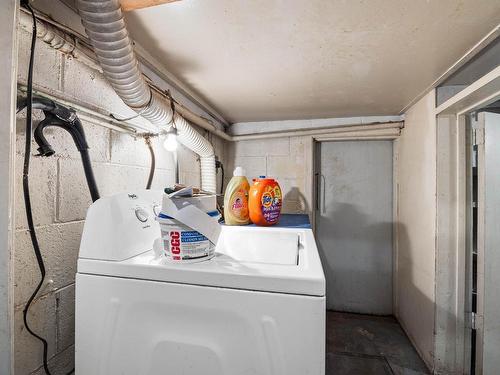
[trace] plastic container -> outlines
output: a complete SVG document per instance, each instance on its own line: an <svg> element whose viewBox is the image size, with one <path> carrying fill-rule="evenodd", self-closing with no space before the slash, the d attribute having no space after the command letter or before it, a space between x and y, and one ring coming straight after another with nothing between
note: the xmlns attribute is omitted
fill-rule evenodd
<svg viewBox="0 0 500 375"><path fill-rule="evenodd" d="M250 223L248 204L248 197L250 186L244 174L244 170L240 167L236 167L233 173L233 176L226 189L224 197L224 220L226 225L246 225Z"/></svg>
<svg viewBox="0 0 500 375"><path fill-rule="evenodd" d="M161 256L162 254L170 261L181 263L192 263L207 260L213 257L215 252L215 246L206 236L187 225L167 215L162 208L162 212L156 218L160 225L161 239L155 243L155 252ZM216 221L219 219L220 215L216 208L215 196L201 196L199 197L185 197L173 198L178 205L192 204L212 218Z"/></svg>
<svg viewBox="0 0 500 375"><path fill-rule="evenodd" d="M276 224L279 220L282 204L282 194L281 189L277 181L272 178L266 178L265 176L261 176L253 180L253 184L250 188L249 195L249 215L252 222L257 225L262 226L268 226Z"/></svg>

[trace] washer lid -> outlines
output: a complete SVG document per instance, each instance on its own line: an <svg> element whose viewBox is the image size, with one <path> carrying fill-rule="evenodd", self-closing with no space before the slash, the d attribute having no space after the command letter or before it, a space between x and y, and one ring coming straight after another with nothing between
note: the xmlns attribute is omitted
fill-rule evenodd
<svg viewBox="0 0 500 375"><path fill-rule="evenodd" d="M77 272L82 273L178 283L260 291L317 296L325 296L325 280L314 237L310 229L283 228L239 227L224 226L216 250L215 258L197 263L181 264L172 262L164 258L156 259L152 250L123 261L109 261L79 258Z"/></svg>

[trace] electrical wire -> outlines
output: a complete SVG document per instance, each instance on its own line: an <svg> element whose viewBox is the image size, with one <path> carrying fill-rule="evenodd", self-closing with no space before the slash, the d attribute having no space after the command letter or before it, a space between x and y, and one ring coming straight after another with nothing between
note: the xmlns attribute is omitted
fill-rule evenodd
<svg viewBox="0 0 500 375"><path fill-rule="evenodd" d="M28 322L28 313L31 305L44 283L46 271L35 229L32 212L29 184L29 177L31 150L32 136L33 84L33 73L34 57L37 33L36 18L33 10L29 4L29 0L23 0L22 4L28 9L32 16L33 20L33 30L28 71L27 89L27 108L25 138L25 151L23 169L23 192L25 203L26 216L31 240L39 268L40 272L41 278L37 286L28 300L23 310L23 322L28 332L43 344L43 367L46 374L51 375L48 365L48 344L45 339L33 331ZM73 373L74 369L67 373L69 375Z"/></svg>
<svg viewBox="0 0 500 375"><path fill-rule="evenodd" d="M221 187L220 194L222 195L224 191L224 168L222 162L221 165Z"/></svg>
<svg viewBox="0 0 500 375"><path fill-rule="evenodd" d="M222 195L224 191L224 167L222 162L216 157L216 160L215 165L217 173L218 173L219 167L221 170L221 181L220 194Z"/></svg>
<svg viewBox="0 0 500 375"><path fill-rule="evenodd" d="M29 171L31 151L32 133L32 124L33 74L34 54L36 42L36 19L33 10L26 1L25 6L30 12L33 18L33 31L31 43L31 49L28 72L28 77L27 108L25 137L26 139L23 172L23 189L27 221L30 235L41 276L40 281L26 304L23 311L23 319L25 327L30 334L43 343L43 366L46 373L50 375L47 360L48 343L45 339L34 332L29 325L27 316L30 306L44 283L46 272L34 226L32 214L31 202L29 186Z"/></svg>
<svg viewBox="0 0 500 375"><path fill-rule="evenodd" d="M151 140L151 137L147 136L145 138L145 142L150 152L151 156L151 161L150 170L146 187L146 189L150 189L151 187L155 172L155 163L156 165L155 159L155 155Z"/></svg>

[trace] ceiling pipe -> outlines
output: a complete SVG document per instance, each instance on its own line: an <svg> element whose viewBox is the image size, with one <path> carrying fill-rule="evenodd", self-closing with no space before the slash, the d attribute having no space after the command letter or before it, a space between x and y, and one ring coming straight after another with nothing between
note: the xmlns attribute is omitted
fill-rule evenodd
<svg viewBox="0 0 500 375"><path fill-rule="evenodd" d="M78 0L77 5L84 26L93 46L97 58L105 76L115 91L125 103L137 113L148 120L159 128L165 128L174 123L178 132L178 141L196 153L200 156L202 189L216 193L216 183L215 158L213 146L200 134L178 113L173 111L170 101L165 99L161 94L150 88L139 68L139 63L135 55L118 0Z"/></svg>
<svg viewBox="0 0 500 375"><path fill-rule="evenodd" d="M364 132L371 135L375 132L382 130L399 129L404 128L404 120L400 121L379 123L379 122L356 124L336 125L302 129L286 129L278 131L254 134L234 135L224 133L224 139L229 142L286 137L309 136L319 137L331 135L351 134L353 132ZM78 103L75 98L71 99L66 98L65 96L42 87L37 87L34 91L35 94L43 96L61 103L77 110L81 119L88 121L97 125L104 126L113 130L128 133L135 137L146 134L142 130L149 134L152 129L145 129L137 128L141 125L130 121L119 121L114 119L107 114L96 108L89 108L87 103ZM200 118L200 121L205 121L208 132L212 132L212 124L204 118ZM18 87L21 92L26 92L26 86L22 83L18 83ZM179 113L184 114L177 105L176 107ZM186 119L191 120L191 118L186 116Z"/></svg>
<svg viewBox="0 0 500 375"><path fill-rule="evenodd" d="M232 141L232 136L228 134L224 131L219 129L216 125L213 124L208 120L193 113L180 104L176 104L176 110L187 120L197 125L215 135L227 141Z"/></svg>
<svg viewBox="0 0 500 375"><path fill-rule="evenodd" d="M365 132L369 134L379 131L395 130L399 133L400 129L404 128L404 122L392 122L372 124L357 124L341 126L315 128L299 130L295 129L271 132L267 132L258 134L238 135L232 136L232 141L240 141L253 140L277 138L286 136L290 137L295 136L318 136L323 135L344 134Z"/></svg>
<svg viewBox="0 0 500 375"><path fill-rule="evenodd" d="M95 56L92 51L80 45L77 46L75 39L69 36L63 31L48 23L37 20L36 25L37 37L55 49L76 59L95 70L102 72L101 68L95 59ZM31 15L21 11L19 14L19 25L24 30L31 33L34 30L32 25L33 21Z"/></svg>

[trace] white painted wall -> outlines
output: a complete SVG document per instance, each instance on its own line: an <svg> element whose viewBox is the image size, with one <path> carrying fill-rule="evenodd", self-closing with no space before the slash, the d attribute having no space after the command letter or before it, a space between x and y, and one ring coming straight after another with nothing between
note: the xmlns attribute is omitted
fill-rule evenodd
<svg viewBox="0 0 500 375"><path fill-rule="evenodd" d="M436 122L434 113L435 103L435 94L433 90L410 108L405 115L405 126L398 141L397 180L398 207L397 212L397 234L396 297L396 314L401 324L428 366L434 368L434 327L436 224Z"/></svg>
<svg viewBox="0 0 500 375"><path fill-rule="evenodd" d="M57 155L49 158L32 157L31 185L34 219L48 272L47 279L53 279L53 284L43 290L31 308L30 320L35 330L47 338L49 345L50 366L54 374L64 374L73 367L74 319L74 278L80 239L86 211L91 202L78 153L69 135L61 130L48 128L45 132ZM22 309L39 279L39 276L26 224L22 194L22 164L25 136L24 131L25 111L18 114L16 144L16 164L15 183L16 193L15 216L14 285L15 320L15 374L44 374L41 368L42 345L26 333L22 320ZM128 135L116 132L95 124L84 122L84 126L90 148L90 154L101 195L107 195L126 190L140 189L145 187L149 170L150 155L142 139L136 140ZM102 75L75 60L70 59L38 40L35 67L35 85L85 101L89 106L96 106L110 112L123 108L121 101L114 93ZM158 163L152 188L161 188L174 183L174 167L172 155L163 150L158 139L153 139ZM200 167L196 155L180 146L179 154L180 182L200 186ZM26 82L26 77L30 34L19 30L19 82ZM217 155L224 161L224 143L216 138L212 138ZM33 142L33 153L37 147Z"/></svg>

